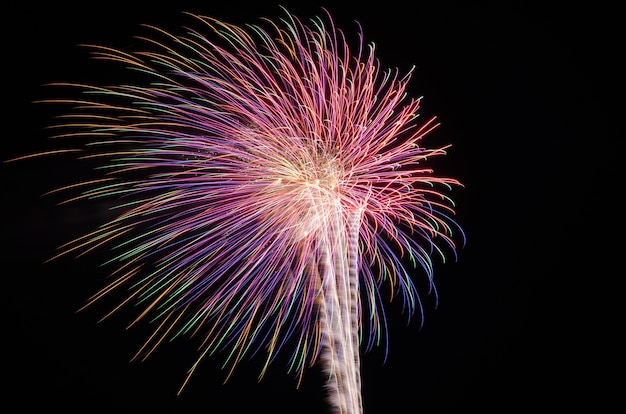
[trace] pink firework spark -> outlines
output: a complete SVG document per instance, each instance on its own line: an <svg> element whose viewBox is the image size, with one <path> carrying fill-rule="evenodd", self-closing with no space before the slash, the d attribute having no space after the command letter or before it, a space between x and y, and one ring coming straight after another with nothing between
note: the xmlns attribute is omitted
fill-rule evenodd
<svg viewBox="0 0 626 414"><path fill-rule="evenodd" d="M146 359L162 341L185 335L203 337L197 358L180 390L204 357L223 350L229 375L246 354L265 353L263 373L279 351L292 343L291 368L301 379L305 367L320 359L328 376L329 402L340 413L362 413L359 350L377 345L386 328L379 290L386 283L413 314L421 302L406 265L422 268L432 286L432 253L444 257L444 247L454 252L453 230L464 236L452 218L454 205L444 193L459 182L434 175L426 160L444 154L447 147L432 149L422 146L421 139L437 125L435 119L418 122L419 99L410 99L405 92L410 76L381 70L372 45L366 45L360 32L358 46L353 51L330 17L311 19L309 27L288 13L279 26L266 19L266 29L257 24L243 28L194 14L202 30L188 29L180 37L152 26L155 35L143 39L146 48L132 53L101 46L90 46L95 58L121 63L140 73L146 83L105 87L65 83L82 91L80 99L47 100L71 104L75 108L60 119L58 136L79 140L80 158L102 161L102 177L60 188L80 192L69 200L107 198L115 202L116 217L95 230L61 247L56 257L70 253L81 254L106 245L111 248L112 281L87 301L86 307L118 288L129 288L130 296L110 313L129 303L139 303L141 310L131 325L148 318L157 326L134 358Z"/></svg>

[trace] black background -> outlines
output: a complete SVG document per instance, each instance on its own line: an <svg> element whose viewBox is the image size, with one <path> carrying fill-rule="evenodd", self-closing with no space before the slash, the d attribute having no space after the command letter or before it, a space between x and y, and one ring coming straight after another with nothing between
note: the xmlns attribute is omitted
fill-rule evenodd
<svg viewBox="0 0 626 414"><path fill-rule="evenodd" d="M459 178L466 186L452 193L469 240L456 263L436 264L435 275L441 301L436 309L431 296L425 298L425 325L407 325L396 304L390 306L390 351L386 363L380 349L362 357L364 413L459 413L477 409L484 413L563 411L574 408L600 410L619 391L616 383L607 380L617 368L612 352L621 323L610 323L620 302L612 298L611 282L624 276L611 265L624 234L617 230L621 186L613 183L623 146L612 123L618 115L614 102L619 96L612 75L622 72L617 60L622 50L615 10L604 9L600 2L589 6L517 1L493 2L328 2L258 1L251 4L235 0L222 3L184 1L165 3L143 1L63 3L35 7L23 1L6 10L4 31L4 121L3 160L54 146L44 129L58 111L31 102L54 95L43 84L56 81L81 81L107 84L118 80L77 44L92 43L132 49L143 22L174 30L187 21L181 11L197 12L238 24L259 23L259 17L281 18L280 3L304 20L320 13L324 5L349 37L356 32L355 19L362 25L366 40L375 42L382 67L416 68L409 92L423 98L424 117L436 114L443 124L429 139L434 144L453 143L448 158L436 166L441 173ZM181 341L166 345L144 364L127 362L149 331L146 326L123 330L130 316L122 314L96 325L106 305L75 314L85 299L105 282L106 270L98 267L99 253L80 259L43 263L60 243L92 227L105 212L104 206L55 208L56 199L40 195L76 177L68 158L1 164L5 224L3 234L3 334L6 360L4 398L10 412L26 412L35 407L68 412L327 413L322 375L312 368L299 390L280 360L258 384L259 360L242 365L225 386L219 358L206 360L180 398L174 395L195 353L193 343Z"/></svg>

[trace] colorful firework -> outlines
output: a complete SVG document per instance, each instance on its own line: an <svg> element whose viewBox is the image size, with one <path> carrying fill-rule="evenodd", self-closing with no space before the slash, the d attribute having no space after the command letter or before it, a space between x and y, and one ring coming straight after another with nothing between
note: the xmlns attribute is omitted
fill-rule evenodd
<svg viewBox="0 0 626 414"><path fill-rule="evenodd" d="M334 27L331 17L311 19L309 27L288 12L279 25L265 19L265 25L235 26L209 17L193 15L202 30L189 28L180 36L149 26L155 35L141 38L146 46L142 51L130 52L90 45L94 58L120 63L141 74L142 83L106 87L67 83L54 85L82 90L80 99L46 100L74 106L58 125L59 136L79 140L78 147L51 153L70 151L100 163L101 177L56 189L73 192L68 201L106 198L114 201L116 217L93 231L62 246L57 256L82 253L109 246L113 280L85 303L87 307L117 289L126 288L130 294L104 318L131 302L142 309L132 323L150 319L156 329L133 358L146 359L163 341L183 336L201 336L198 355L181 387L181 391L204 357L223 351L227 378L245 355L265 354L261 376L279 352L290 345L290 369L300 380L306 367L321 359L327 374L331 406L339 413L361 413L359 349L368 350L384 341L386 321L379 288L386 283L404 302L410 313L421 312L420 298L407 266L422 268L432 287L433 274L432 253L444 256L444 247L455 253L453 230L464 236L452 218L453 204L443 191L460 184L454 179L435 176L426 159L445 154L446 147L427 149L420 140L437 125L435 118L418 123L419 99L408 98L405 92L410 75L379 68L373 45L365 45L361 31L356 49L351 49L342 32Z"/></svg>

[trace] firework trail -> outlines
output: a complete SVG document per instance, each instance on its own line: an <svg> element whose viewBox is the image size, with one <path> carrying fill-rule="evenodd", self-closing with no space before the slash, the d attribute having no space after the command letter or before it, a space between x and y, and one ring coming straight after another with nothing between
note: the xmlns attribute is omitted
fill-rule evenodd
<svg viewBox="0 0 626 414"><path fill-rule="evenodd" d="M138 73L145 83L104 87L69 83L55 84L80 90L80 97L45 101L72 104L73 110L60 118L57 136L77 141L76 147L52 152L77 151L80 159L95 160L101 165L99 178L69 185L56 191L71 191L69 201L106 198L115 201L116 218L61 247L57 256L84 253L107 246L111 250L112 281L87 301L86 307L118 289L127 288L130 295L104 318L130 302L142 309L130 325L147 319L157 326L133 359L145 359L164 341L183 336L199 336L203 342L181 390L204 357L223 351L227 378L243 357L263 353L265 360L261 377L278 352L289 346L290 368L300 380L305 368L320 359L328 376L329 400L337 413L361 413L359 346L367 350L384 340L385 320L379 289L385 283L403 300L410 313L421 310L420 299L405 264L422 268L433 286L432 254L444 257L443 246L455 251L452 230L462 232L451 218L453 202L441 191L460 184L455 179L435 177L426 159L445 154L446 147L429 150L421 145L422 138L437 125L434 119L417 123L420 100L406 98L405 89L410 76L380 69L372 44L365 45L361 31L354 51L329 16L312 19L308 27L288 12L278 25L270 21L242 28L207 17L191 15L203 30L188 28L180 36L149 26L154 35L141 38L146 49L130 52L90 45L94 58L120 63Z"/></svg>

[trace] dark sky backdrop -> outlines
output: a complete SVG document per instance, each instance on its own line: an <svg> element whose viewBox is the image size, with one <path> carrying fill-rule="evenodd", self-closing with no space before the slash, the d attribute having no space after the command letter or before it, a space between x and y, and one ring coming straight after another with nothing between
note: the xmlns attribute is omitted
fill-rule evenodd
<svg viewBox="0 0 626 414"><path fill-rule="evenodd" d="M617 72L617 50L610 47L618 32L612 10L574 6L541 6L525 1L424 3L394 1L325 3L339 27L352 36L359 20L367 40L376 42L382 67L417 68L409 92L415 96L424 95L424 115L438 115L443 125L429 138L433 144L452 142L451 154L437 168L460 179L467 187L453 193L468 242L457 263L436 264L436 280L441 298L438 308L426 297L425 327L406 326L397 306L390 306L390 356L384 365L381 350L363 356L363 390L365 413L503 413L555 411L587 407L597 409L618 390L602 381L614 362L607 356L614 342L603 333L611 301L596 301L611 291L604 284L618 273L608 273L612 242L600 237L615 205L606 180L617 172L619 148L624 149L610 123L615 114L605 98L614 92L608 76ZM95 204L90 211L72 206L53 208L54 200L40 195L71 178L68 159L1 165L5 224L3 235L3 333L5 349L5 404L17 404L11 413L38 407L63 412L245 413L326 413L322 379L313 368L299 391L279 361L260 384L255 380L260 361L243 364L226 386L217 359L210 359L201 366L181 398L174 395L194 354L193 344L183 340L164 347L145 363L127 363L148 332L145 328L122 329L129 315L119 315L100 325L95 324L107 307L102 305L78 314L73 312L103 283L106 271L97 267L100 256L42 264L58 244L92 226L102 212ZM131 0L47 5L34 8L27 2L18 2L4 16L4 122L3 159L50 147L43 130L54 111L30 102L50 97L55 92L40 86L47 82L71 80L110 83L109 79L77 44L92 43L131 48L143 22L174 30L185 20L179 12L192 11L241 24L258 22L258 17L278 18L283 15L276 2L231 0L215 6L209 1L148 2ZM321 13L318 2L281 2L303 20Z"/></svg>

